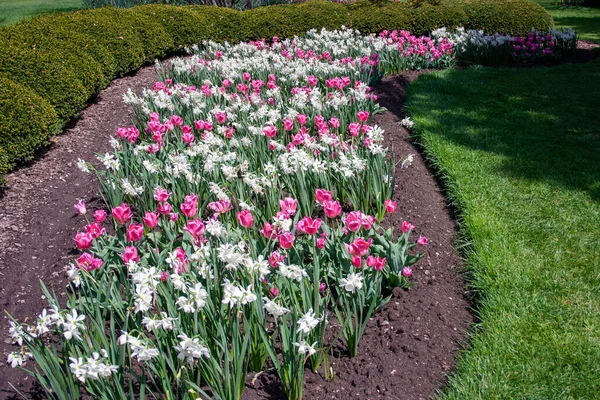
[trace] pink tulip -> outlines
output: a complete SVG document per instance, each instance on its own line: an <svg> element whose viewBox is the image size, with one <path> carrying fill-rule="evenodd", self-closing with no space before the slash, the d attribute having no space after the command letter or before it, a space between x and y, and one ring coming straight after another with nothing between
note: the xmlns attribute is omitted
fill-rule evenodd
<svg viewBox="0 0 600 400"><path fill-rule="evenodd" d="M166 271L162 271L160 275L160 278L162 282L166 282L169 278L169 273Z"/></svg>
<svg viewBox="0 0 600 400"><path fill-rule="evenodd" d="M270 125L263 127L263 133L269 138L273 138L276 136L277 130L275 126Z"/></svg>
<svg viewBox="0 0 600 400"><path fill-rule="evenodd" d="M172 221L177 221L179 218L179 214L175 212L171 212L170 214L169 212L169 219Z"/></svg>
<svg viewBox="0 0 600 400"><path fill-rule="evenodd" d="M166 215L172 212L172 206L168 203L164 202L166 203L159 203L157 207L157 211L161 214Z"/></svg>
<svg viewBox="0 0 600 400"><path fill-rule="evenodd" d="M197 208L197 204L193 202L185 202L180 205L180 208L183 214L190 218L194 217L197 213L198 212Z"/></svg>
<svg viewBox="0 0 600 400"><path fill-rule="evenodd" d="M290 232L286 232L278 236L278 241L280 246L284 249L288 249L292 248L294 243L295 239L294 235Z"/></svg>
<svg viewBox="0 0 600 400"><path fill-rule="evenodd" d="M192 220L191 219L183 229L190 233L194 238L198 238L202 237L205 231L205 226L202 220L200 219L196 219Z"/></svg>
<svg viewBox="0 0 600 400"><path fill-rule="evenodd" d="M294 123L292 119L284 119L283 122L283 127L285 131L292 131L294 127Z"/></svg>
<svg viewBox="0 0 600 400"><path fill-rule="evenodd" d="M275 237L274 226L271 224L267 222L265 222L263 227L260 231L263 236L268 239L272 239Z"/></svg>
<svg viewBox="0 0 600 400"><path fill-rule="evenodd" d="M132 262L136 263L139 262L140 258L137 248L133 246L126 246L123 253L121 256L123 260L126 265Z"/></svg>
<svg viewBox="0 0 600 400"><path fill-rule="evenodd" d="M387 213L393 213L396 211L397 205L397 203L398 202L387 199L389 200L385 200L384 205Z"/></svg>
<svg viewBox="0 0 600 400"><path fill-rule="evenodd" d="M308 117L304 114L299 114L296 118L298 122L301 126L303 126L307 123Z"/></svg>
<svg viewBox="0 0 600 400"><path fill-rule="evenodd" d="M142 219L145 224L151 229L155 228L158 224L158 222L159 214L155 212L146 212L143 218Z"/></svg>
<svg viewBox="0 0 600 400"><path fill-rule="evenodd" d="M219 214L221 214L231 210L231 205L229 201L230 200L218 200L220 201L208 203L209 208Z"/></svg>
<svg viewBox="0 0 600 400"><path fill-rule="evenodd" d="M324 248L326 244L327 238L322 236L323 237L318 238L316 242L316 245L318 249L322 249Z"/></svg>
<svg viewBox="0 0 600 400"><path fill-rule="evenodd" d="M107 215L106 211L102 210L96 210L94 213L94 218L96 222L101 223L105 221L107 217Z"/></svg>
<svg viewBox="0 0 600 400"><path fill-rule="evenodd" d="M344 243L347 250L352 256L357 256L361 257L367 255L369 248L372 243L372 239L371 238L367 241L362 238L357 238L350 244Z"/></svg>
<svg viewBox="0 0 600 400"><path fill-rule="evenodd" d="M360 111L357 113L357 117L359 121L363 122L363 123L368 121L370 113L367 111Z"/></svg>
<svg viewBox="0 0 600 400"><path fill-rule="evenodd" d="M250 73L246 72L245 71L242 75L243 80L248 81L250 81L251 77Z"/></svg>
<svg viewBox="0 0 600 400"><path fill-rule="evenodd" d="M323 206L325 214L328 218L334 218L341 214L342 210L342 208L339 202L331 200L328 200L323 202Z"/></svg>
<svg viewBox="0 0 600 400"><path fill-rule="evenodd" d="M254 218L250 211L246 210L239 211L236 216L239 223L239 224L246 228L250 228L253 224Z"/></svg>
<svg viewBox="0 0 600 400"><path fill-rule="evenodd" d="M86 233L81 232L77 232L77 233L74 239L73 239L78 249L83 250L90 248L94 238L93 237L92 235L86 232Z"/></svg>
<svg viewBox="0 0 600 400"><path fill-rule="evenodd" d="M359 256L352 256L351 261L352 265L357 269L362 268L362 258Z"/></svg>
<svg viewBox="0 0 600 400"><path fill-rule="evenodd" d="M74 206L74 207L80 215L86 214L87 211L85 203L83 199L80 199Z"/></svg>
<svg viewBox="0 0 600 400"><path fill-rule="evenodd" d="M219 124L223 124L225 123L227 119L227 115L226 112L217 112L215 115L216 119Z"/></svg>
<svg viewBox="0 0 600 400"><path fill-rule="evenodd" d="M191 144L195 139L195 136L190 132L185 132L182 136L182 141L187 144Z"/></svg>
<svg viewBox="0 0 600 400"><path fill-rule="evenodd" d="M428 239L426 237L422 236L421 235L417 241L417 244L425 246L428 244Z"/></svg>
<svg viewBox="0 0 600 400"><path fill-rule="evenodd" d="M376 271L380 271L385 267L386 259L387 258L382 258L378 256L374 256L370 255L367 259L367 266L374 268Z"/></svg>
<svg viewBox="0 0 600 400"><path fill-rule="evenodd" d="M362 219L361 223L363 228L367 230L371 229L375 223L377 221L376 220L373 216L367 215L361 213L362 215Z"/></svg>
<svg viewBox="0 0 600 400"><path fill-rule="evenodd" d="M401 225L401 228L402 232L406 233L415 228L415 226L411 224L411 223L407 221L403 221Z"/></svg>
<svg viewBox="0 0 600 400"><path fill-rule="evenodd" d="M86 232L88 233L94 238L100 237L106 233L106 230L97 222L93 222L93 223L86 225L85 228Z"/></svg>
<svg viewBox="0 0 600 400"><path fill-rule="evenodd" d="M102 260L98 258L96 258L92 255L88 253L83 253L76 261L77 266L82 269L88 272L101 268L104 264Z"/></svg>
<svg viewBox="0 0 600 400"><path fill-rule="evenodd" d="M355 122L353 122L348 125L348 129L351 135L351 136L355 137L359 135L360 133L360 124Z"/></svg>
<svg viewBox="0 0 600 400"><path fill-rule="evenodd" d="M131 209L130 208L127 204L123 203L123 204L119 206L112 209L112 214L113 218L117 221L118 224L126 224L132 217Z"/></svg>
<svg viewBox="0 0 600 400"><path fill-rule="evenodd" d="M362 213L357 211L353 211L346 215L345 222L346 227L352 232L356 232L361 228L362 224L363 216L362 218Z"/></svg>
<svg viewBox="0 0 600 400"><path fill-rule="evenodd" d="M144 235L144 228L143 224L134 224L132 223L128 228L126 234L126 238L128 241L137 242L141 240Z"/></svg>
<svg viewBox="0 0 600 400"><path fill-rule="evenodd" d="M401 272L403 276L408 278L409 277L412 275L412 269L409 267L404 267Z"/></svg>
<svg viewBox="0 0 600 400"><path fill-rule="evenodd" d="M280 262L281 264L285 258L285 256L281 254L277 251L274 251L268 258L269 263L272 268L277 268Z"/></svg>
<svg viewBox="0 0 600 400"><path fill-rule="evenodd" d="M296 213L297 207L297 200L291 197L287 197L282 200L279 200L280 208L281 206L281 211L287 214L288 215L293 215Z"/></svg>
<svg viewBox="0 0 600 400"><path fill-rule="evenodd" d="M172 265L174 272L179 275L185 272L189 272L189 261L185 252L180 246L174 252L175 256L175 260Z"/></svg>
<svg viewBox="0 0 600 400"><path fill-rule="evenodd" d="M168 201L170 194L166 189L162 188L157 188L155 191L154 198L155 200L160 202L164 202Z"/></svg>
<svg viewBox="0 0 600 400"><path fill-rule="evenodd" d="M201 131L204 130L205 126L204 121L202 120L197 120L195 121L194 122L194 126L197 130Z"/></svg>
<svg viewBox="0 0 600 400"><path fill-rule="evenodd" d="M322 221L319 219L312 219L309 215L296 223L296 229L302 233L310 235L315 235L320 228Z"/></svg>
<svg viewBox="0 0 600 400"><path fill-rule="evenodd" d="M183 125L183 118L177 115L174 115L170 117L170 122L175 126L179 126Z"/></svg>
<svg viewBox="0 0 600 400"><path fill-rule="evenodd" d="M275 287L271 287L269 291L269 296L272 298L274 298L278 296L279 294L279 292L277 288Z"/></svg>
<svg viewBox="0 0 600 400"><path fill-rule="evenodd" d="M325 189L316 189L315 193L316 195L316 200L319 204L323 205L324 202L332 200L332 193L329 191Z"/></svg>

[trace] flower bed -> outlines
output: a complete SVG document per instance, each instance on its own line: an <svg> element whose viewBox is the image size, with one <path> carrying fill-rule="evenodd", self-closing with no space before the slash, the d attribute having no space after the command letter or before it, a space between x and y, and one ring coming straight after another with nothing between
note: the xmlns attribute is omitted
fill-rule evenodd
<svg viewBox="0 0 600 400"><path fill-rule="evenodd" d="M541 32L534 29L526 36L515 36L498 34L486 35L483 31L467 30L461 27L451 32L445 28L441 28L432 32L432 37L437 39L446 38L454 45L457 59L464 62L487 65L496 65L505 64L510 62L527 63L558 61L574 56L577 45L577 34L571 29L552 29L547 32Z"/></svg>
<svg viewBox="0 0 600 400"><path fill-rule="evenodd" d="M386 3L374 5L366 0L347 5L316 1L299 4L264 7L242 12L220 7L199 6L179 7L163 5L147 5L124 10L109 7L70 13L43 16L0 30L0 72L4 78L10 79L11 93L17 94L12 102L10 96L1 106L7 109L21 109L22 97L28 97L31 91L35 94L37 106L26 114L34 130L24 128L20 116L0 119L0 187L4 182L4 171L10 170L18 163L32 158L36 150L45 144L48 135L60 132L60 127L84 108L91 96L106 86L114 77L136 70L144 63L177 51L183 47L207 39L236 42L258 39L275 35L283 38L301 34L312 28L336 29L344 24L368 33L378 32L384 29L404 29L420 35L444 26L465 26L471 29L483 29L487 32L501 32L509 34L525 34L532 28L547 30L553 26L552 18L542 7L529 0L514 0L499 2L492 0L474 0L466 2L443 0L434 5L426 3ZM27 138L25 146L21 146L23 138Z"/></svg>
<svg viewBox="0 0 600 400"><path fill-rule="evenodd" d="M78 398L83 391L102 398L125 398L134 390L142 396L158 392L169 398L240 398L247 371L262 371L266 363L274 367L288 398L302 398L304 365L329 372L328 355L332 345L341 337L349 355L355 356L368 319L386 303L393 288L409 286L410 267L421 255L409 249L428 244L425 237L409 240L413 225L404 221L397 237L377 225L386 214L396 209L391 199L396 162L386 157L382 129L369 122L373 114L381 111L366 84L377 80L383 70L393 71L405 65L443 66L451 60L452 45L400 32L383 37L363 37L350 30L315 33L291 41L255 42L233 46L207 43L190 58L159 68L161 80L139 97L130 92L125 99L135 110L135 126L120 128L112 142L115 151L99 157L106 168L97 171L110 212L96 210L83 231L73 239L82 253L67 271L74 288L64 309L50 292L46 292L50 305L31 326L14 323L10 335L22 347L7 360L16 367L31 355L37 363L34 374L50 399ZM325 332L332 317L342 325L331 340L326 340ZM75 208L86 217L90 214L81 200ZM406 168L409 158L397 162ZM82 160L81 169L93 168Z"/></svg>

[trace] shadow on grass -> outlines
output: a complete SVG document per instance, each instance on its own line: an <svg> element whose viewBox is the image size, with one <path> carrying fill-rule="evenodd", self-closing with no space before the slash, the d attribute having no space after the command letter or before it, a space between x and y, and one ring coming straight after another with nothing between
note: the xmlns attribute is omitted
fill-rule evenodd
<svg viewBox="0 0 600 400"><path fill-rule="evenodd" d="M597 43L600 42L600 11L598 11L597 15L588 17L555 16L554 19L556 26L560 26L571 27L576 32L580 33L581 39L586 40L593 41Z"/></svg>
<svg viewBox="0 0 600 400"><path fill-rule="evenodd" d="M443 132L443 136L457 145L483 152L499 154L503 157L496 173L520 179L554 182L567 188L586 192L600 202L600 60L591 63L578 65L567 64L559 67L515 70L509 69L472 68L468 70L449 70L422 76L409 87L410 99L409 107L431 110L420 128ZM421 86L427 87L428 91L422 90Z"/></svg>

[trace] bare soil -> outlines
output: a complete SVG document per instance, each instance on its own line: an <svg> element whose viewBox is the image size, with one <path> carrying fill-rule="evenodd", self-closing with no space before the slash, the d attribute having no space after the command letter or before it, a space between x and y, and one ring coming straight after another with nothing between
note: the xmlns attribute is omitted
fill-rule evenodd
<svg viewBox="0 0 600 400"><path fill-rule="evenodd" d="M326 381L322 375L307 371L304 399L346 399L350 398L379 399L430 399L444 384L447 375L454 367L456 355L473 318L464 295L464 283L461 277L462 262L453 247L456 236L456 228L442 193L413 143L408 132L398 124L404 115L405 87L420 74L411 72L385 79L376 89L380 103L390 111L376 116L376 121L387 133L387 143L399 160L411 153L415 155L413 165L407 169L398 168L396 179L398 184L394 197L398 202L398 210L387 218L387 225L399 226L404 219L416 225L416 233L426 235L430 241L425 257L415 265L413 276L414 286L405 291L398 290L388 305L371 320L361 342L358 356L352 360L343 354L329 358L335 373L335 379ZM38 281L43 280L49 288L61 293L67 283L63 268L76 254L72 238L84 222L76 213L73 204L83 198L91 208L101 207L96 179L76 169L77 159L94 160L94 154L109 151L108 139L116 129L129 123L128 107L122 103L122 96L129 87L137 91L152 85L156 75L151 67L145 67L134 75L115 80L82 114L72 127L52 140L52 145L32 163L11 173L0 201L0 303L7 312L20 321L33 318L46 306ZM25 373L5 365L6 356L14 348L6 334L0 345L0 400L21 398L8 382L31 399L43 397ZM284 397L272 371L248 377L244 399L279 399ZM9 322L4 312L0 321L0 332L8 332Z"/></svg>

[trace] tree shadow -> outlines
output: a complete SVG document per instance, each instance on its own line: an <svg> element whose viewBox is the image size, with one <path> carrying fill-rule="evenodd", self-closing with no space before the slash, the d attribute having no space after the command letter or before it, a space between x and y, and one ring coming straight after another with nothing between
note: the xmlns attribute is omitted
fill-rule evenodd
<svg viewBox="0 0 600 400"><path fill-rule="evenodd" d="M586 191L593 199L600 201L600 96L600 60L587 64L517 70L481 68L472 68L466 71L454 70L425 75L409 87L409 109L429 110L424 121L419 121L419 129L440 132L444 138L460 146L486 153L492 153L502 156L500 164L496 166L498 174L519 179L551 182L572 190Z"/></svg>
<svg viewBox="0 0 600 400"><path fill-rule="evenodd" d="M586 35L586 39L591 39L597 42L600 41L600 20L597 15L590 15L590 17L575 17L559 16L555 16L554 19L556 26L565 26L570 27L576 32L584 32Z"/></svg>

